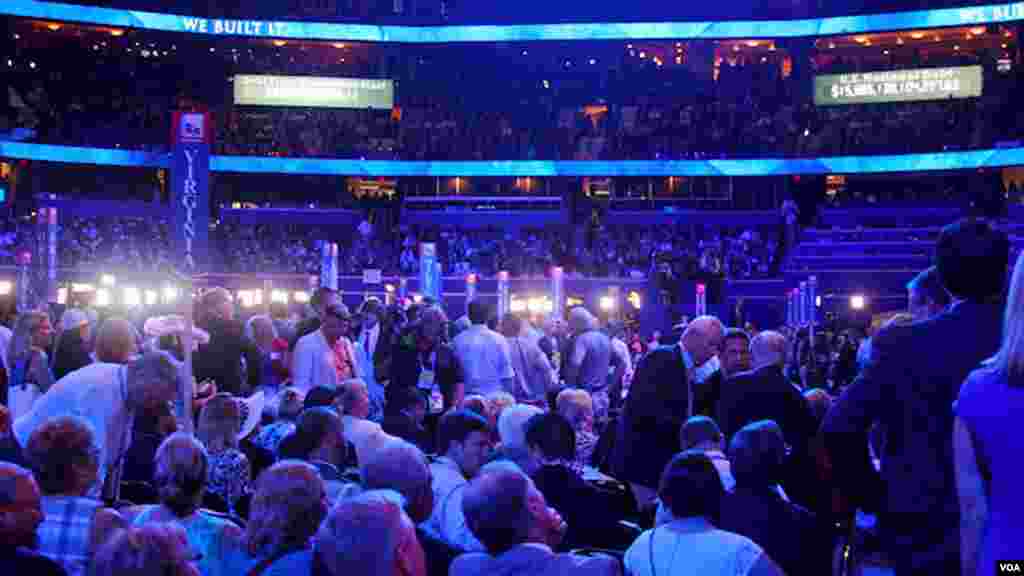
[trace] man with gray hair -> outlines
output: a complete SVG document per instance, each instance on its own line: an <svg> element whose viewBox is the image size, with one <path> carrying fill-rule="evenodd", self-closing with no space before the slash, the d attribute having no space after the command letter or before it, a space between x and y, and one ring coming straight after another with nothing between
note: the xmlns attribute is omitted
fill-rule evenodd
<svg viewBox="0 0 1024 576"><path fill-rule="evenodd" d="M371 455L369 460L361 463L360 473L363 487L369 490L395 490L405 499L404 508L410 519L417 525L416 533L424 552L429 574L447 574L452 561L458 556L459 551L438 538L433 537L419 526L430 517L434 507L433 478L427 458L421 450L409 442L399 439L390 439Z"/></svg>
<svg viewBox="0 0 1024 576"><path fill-rule="evenodd" d="M723 384L719 407L718 422L725 437L731 439L734 434L749 423L764 420L773 420L782 428L786 443L795 450L803 451L812 437L816 434L817 426L810 408L800 391L787 380L783 372L785 360L786 338L776 331L766 331L760 333L751 340L752 370L732 377Z"/></svg>
<svg viewBox="0 0 1024 576"><path fill-rule="evenodd" d="M571 554L556 554L552 549L558 546L567 528L559 514L548 506L543 495L526 475L512 470L501 470L492 472L485 472L471 482L465 491L462 506L469 527L486 548L486 553L465 554L456 559L448 573L452 576L487 576L497 574L528 574L532 576L617 576L620 572L619 564L613 559L605 556L583 557Z"/></svg>
<svg viewBox="0 0 1024 576"><path fill-rule="evenodd" d="M31 411L14 422L14 433L21 445L26 446L31 433L52 418L67 415L78 416L92 426L99 450L98 486L104 486L103 497L116 499L124 455L132 443L132 426L136 412L151 406L174 401L178 392L181 367L167 352L150 351L126 365L107 363L95 363L69 374L54 384L34 405Z"/></svg>
<svg viewBox="0 0 1024 576"><path fill-rule="evenodd" d="M427 576L423 550L418 541L414 524L398 503L382 491L369 491L338 503L330 512L320 528L314 541L314 572L326 576L344 576L355 574L382 576Z"/></svg>
<svg viewBox="0 0 1024 576"><path fill-rule="evenodd" d="M611 340L605 333L599 330L598 321L585 307L576 307L570 311L568 323L572 335L566 360L564 374L566 387L583 389L590 393L593 399L595 420L601 424L607 420L610 406L609 385L609 370L615 360L616 373L620 380L625 368L618 357L613 355Z"/></svg>
<svg viewBox="0 0 1024 576"><path fill-rule="evenodd" d="M726 328L718 318L711 316L701 316L688 323L677 345L658 347L648 353L637 365L629 394L625 402L612 455L612 471L617 478L630 483L640 507L652 505L664 467L680 449L679 431L684 422L697 411L698 401L696 385L698 369L719 354Z"/></svg>

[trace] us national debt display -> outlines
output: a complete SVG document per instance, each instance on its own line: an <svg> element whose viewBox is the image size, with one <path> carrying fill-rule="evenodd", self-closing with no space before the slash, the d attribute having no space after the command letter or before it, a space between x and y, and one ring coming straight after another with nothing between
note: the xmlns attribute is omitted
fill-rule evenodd
<svg viewBox="0 0 1024 576"><path fill-rule="evenodd" d="M951 67L828 75L820 75L815 78L815 104L819 106L955 99L961 99L982 96L983 74L981 66Z"/></svg>

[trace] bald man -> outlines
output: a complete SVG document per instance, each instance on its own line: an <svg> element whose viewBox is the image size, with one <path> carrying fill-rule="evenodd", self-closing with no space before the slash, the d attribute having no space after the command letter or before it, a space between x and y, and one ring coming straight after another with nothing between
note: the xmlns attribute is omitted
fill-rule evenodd
<svg viewBox="0 0 1024 576"><path fill-rule="evenodd" d="M783 371L787 341L781 333L766 330L751 339L752 371L736 375L725 382L722 387L717 420L724 435L729 439L747 424L762 420L774 420L781 428L787 443L795 449L802 449L816 432L816 424L809 406L800 391L785 379Z"/></svg>
<svg viewBox="0 0 1024 576"><path fill-rule="evenodd" d="M696 412L696 407L700 404L695 379L697 369L719 354L726 329L717 317L703 316L695 319L687 325L678 344L655 348L638 363L618 427L612 462L613 474L619 479L630 483L638 503L643 507L653 502L660 477L665 466L680 449L679 431L683 423Z"/></svg>

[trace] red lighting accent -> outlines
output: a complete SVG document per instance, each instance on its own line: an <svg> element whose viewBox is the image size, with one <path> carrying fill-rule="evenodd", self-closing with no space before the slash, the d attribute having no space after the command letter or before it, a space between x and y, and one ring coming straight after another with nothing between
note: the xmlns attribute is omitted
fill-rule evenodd
<svg viewBox="0 0 1024 576"><path fill-rule="evenodd" d="M697 284L696 286L696 290L698 294L704 294L706 290L706 286L703 284Z"/></svg>

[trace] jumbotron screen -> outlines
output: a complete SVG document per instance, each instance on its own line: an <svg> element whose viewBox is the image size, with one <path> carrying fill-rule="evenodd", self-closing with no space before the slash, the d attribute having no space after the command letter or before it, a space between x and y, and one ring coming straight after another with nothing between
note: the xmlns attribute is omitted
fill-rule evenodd
<svg viewBox="0 0 1024 576"><path fill-rule="evenodd" d="M392 109L394 100L394 85L392 80L299 76L235 75L234 80L234 101L236 105L255 106L378 109Z"/></svg>
<svg viewBox="0 0 1024 576"><path fill-rule="evenodd" d="M981 96L983 85L983 72L981 66L966 66L828 75L817 76L814 80L815 85L814 100L816 105L823 106L954 99L961 99Z"/></svg>

